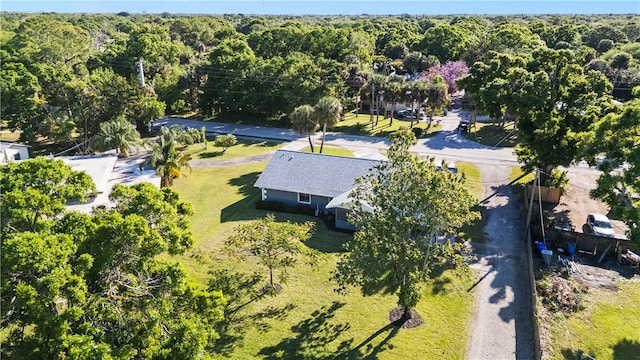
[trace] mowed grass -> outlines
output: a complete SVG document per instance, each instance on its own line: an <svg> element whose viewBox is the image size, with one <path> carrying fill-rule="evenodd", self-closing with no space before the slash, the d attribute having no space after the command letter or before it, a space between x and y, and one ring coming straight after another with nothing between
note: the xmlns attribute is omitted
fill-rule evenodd
<svg viewBox="0 0 640 360"><path fill-rule="evenodd" d="M249 304L243 311L244 316L235 325L240 330L238 339L222 356L229 359L252 359L256 358L277 359L459 359L464 358L472 313L473 293L468 291L474 278L457 278L447 271L424 290L423 297L416 309L424 319L424 324L414 329L399 329L389 325L388 312L396 306L397 297L388 293L363 298L358 289L351 289L345 294L336 293L337 284L329 279L341 253L343 244L353 237L349 234L329 231L317 218L276 212L277 220L295 222L316 221L314 236L306 245L320 252L319 260L314 267L301 259L291 271L282 291L273 297L269 296ZM258 271L265 276L269 273L250 259L241 261L228 257L223 249L223 243L237 225L266 215L267 211L255 209L254 204L261 194L253 185L266 163L218 168L197 168L187 177L178 180L174 186L184 200L190 201L196 210L192 223L196 244L193 250L177 258L198 282L206 283L210 276L208 271L218 269L232 269L245 272Z"/></svg>
<svg viewBox="0 0 640 360"><path fill-rule="evenodd" d="M378 118L377 125L374 114L374 126L372 127L370 114L359 114L349 113L344 115L342 120L327 131L339 132L346 134L377 137L387 137L392 133L402 128L410 129L411 121L395 119L385 119L381 114ZM441 125L435 125L435 121L430 128L428 137L441 129ZM420 128L424 130L426 127L426 123L418 123L414 122L414 128Z"/></svg>
<svg viewBox="0 0 640 360"><path fill-rule="evenodd" d="M323 149L322 154L348 157L353 157L354 155L353 151L336 146L327 146L326 143ZM305 152L311 152L310 146L307 146L298 151ZM316 153L320 151L320 146L314 144L314 150Z"/></svg>
<svg viewBox="0 0 640 360"><path fill-rule="evenodd" d="M484 189L479 168L475 164L463 162L457 162L456 165L460 173L465 174L465 185L472 195L479 201L484 198ZM481 218L468 225L462 227L456 236L466 241L470 241L484 243L484 228L487 222L487 213L486 209L478 204L472 210L480 212Z"/></svg>
<svg viewBox="0 0 640 360"><path fill-rule="evenodd" d="M484 145L500 147L511 147L515 146L517 142L517 135L512 131L514 127L514 123L508 123L503 127L489 123L480 122L476 122L475 127L471 127L470 132L463 132L462 135L466 138Z"/></svg>
<svg viewBox="0 0 640 360"><path fill-rule="evenodd" d="M535 179L535 173L533 172L528 173L524 173L521 167L512 167L509 175L509 179L512 185L522 185L530 183Z"/></svg>
<svg viewBox="0 0 640 360"><path fill-rule="evenodd" d="M279 142L239 140L237 144L228 148L226 151L221 147L215 147L213 138L209 138L207 147L205 150L201 144L193 144L188 146L184 153L191 154L193 160L227 160L235 158L261 154L276 150L283 146L283 144Z"/></svg>
<svg viewBox="0 0 640 360"><path fill-rule="evenodd" d="M578 349L599 360L630 359L640 359L640 307L637 302L640 297L640 283L636 281L623 281L618 284L620 290L614 291L605 289L591 288L586 298L586 309L566 317L556 315L551 324L553 354L548 354L550 359L576 359Z"/></svg>

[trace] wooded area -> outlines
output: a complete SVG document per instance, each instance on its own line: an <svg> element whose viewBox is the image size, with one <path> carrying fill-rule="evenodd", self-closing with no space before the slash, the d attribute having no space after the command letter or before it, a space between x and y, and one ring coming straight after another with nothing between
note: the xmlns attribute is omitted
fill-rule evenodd
<svg viewBox="0 0 640 360"><path fill-rule="evenodd" d="M437 16L385 16L321 17L224 15L206 16L115 14L30 14L4 13L0 43L2 54L2 113L3 127L21 131L21 140L33 143L43 139L58 142L85 141L99 132L101 123L122 116L135 121L141 133L152 120L165 114L194 115L205 118L250 118L257 123L278 120L288 126L288 114L302 104L314 104L324 96L335 96L349 112L372 98L371 92L384 93L385 101L410 101L406 96L416 96L416 79L431 83L437 74L443 77L450 93L457 91L455 81L478 61L487 63L496 57L495 52L520 57L533 56L542 49L567 50L572 63L586 70L596 70L614 84L605 91L622 100L630 99L630 89L640 82L640 16ZM513 115L514 108L495 105L480 108L496 119ZM514 60L508 68L526 64ZM471 98L480 105L482 99Z"/></svg>
<svg viewBox="0 0 640 360"><path fill-rule="evenodd" d="M311 134L321 128L323 134L347 112L374 112L393 113L398 103L421 107L430 117L448 107L451 95L464 89L463 108L473 116L484 113L498 123L513 122L519 139L516 152L525 170L537 169L550 183L563 181L557 169L585 160L594 166L597 156L606 156L598 186L591 195L604 200L629 226L631 240L640 242L640 86L640 15L562 16L248 16L239 14L216 16L122 14L36 14L2 13L0 38L1 128L19 133L19 140L41 149L72 149L79 153L99 151L101 146L115 147L122 156L152 129L154 119L168 115L292 128L308 137L312 149ZM189 167L190 156L176 147L206 140L205 130L163 127L147 145L151 150L150 162L162 179L162 190L149 185L117 186L111 195L115 209L96 209L92 216L63 211L69 200L86 200L96 188L86 178L57 161L41 159L0 166L2 192L2 263L3 355L27 358L81 357L90 358L192 358L222 353L220 346L232 346L234 338L217 341L229 333L225 322L244 306L265 294L250 293L257 280L234 274L215 273L208 287L193 282L181 265L160 258L165 254L182 254L195 244L188 221L194 210L170 187ZM436 184L432 171L422 167L408 168L396 187L381 186L379 193L391 199L413 197L412 193L400 194L420 168L426 180L418 185ZM458 227L476 216L464 209L459 224L448 218L443 224ZM418 297L410 290L402 306L406 311L416 305ZM409 233L425 223L417 217L402 225ZM467 206L472 198L468 194L453 202ZM219 145L232 144L236 138L220 138ZM459 260L459 253L444 254Z"/></svg>

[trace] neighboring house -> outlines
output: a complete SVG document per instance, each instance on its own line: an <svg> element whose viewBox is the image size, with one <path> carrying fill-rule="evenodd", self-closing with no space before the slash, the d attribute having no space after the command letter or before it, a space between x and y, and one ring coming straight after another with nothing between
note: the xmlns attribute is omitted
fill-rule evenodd
<svg viewBox="0 0 640 360"><path fill-rule="evenodd" d="M311 207L318 213L330 213L334 215L336 228L354 230L354 226L347 221L348 203L348 195L355 185L355 179L366 174L376 165L380 164L382 160L375 160L284 150L277 150L254 185L261 190L261 197L263 201L272 201L292 205L302 205ZM334 199L332 206L326 207Z"/></svg>
<svg viewBox="0 0 640 360"><path fill-rule="evenodd" d="M0 164L6 164L10 162L24 160L29 159L29 150L30 146L28 145L6 142L0 142Z"/></svg>

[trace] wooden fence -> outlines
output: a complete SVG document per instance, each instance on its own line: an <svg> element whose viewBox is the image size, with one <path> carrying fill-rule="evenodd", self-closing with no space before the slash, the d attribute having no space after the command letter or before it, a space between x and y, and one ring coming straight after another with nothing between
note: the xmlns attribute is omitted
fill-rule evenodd
<svg viewBox="0 0 640 360"><path fill-rule="evenodd" d="M606 237L572 231L551 229L546 229L547 233L547 238L552 239L558 239L561 233L562 241L568 243L575 243L575 248L576 252L588 254L595 256L601 261L606 255L611 254L616 255L619 251L619 249L629 249L637 253L636 246L627 239Z"/></svg>
<svg viewBox="0 0 640 360"><path fill-rule="evenodd" d="M559 203L562 194L562 190L558 188L553 188L541 186L539 189L540 191L540 197L543 202ZM525 185L525 196L528 200L532 190L533 185ZM535 197L537 197L533 200L537 200L538 194L538 189L536 189Z"/></svg>

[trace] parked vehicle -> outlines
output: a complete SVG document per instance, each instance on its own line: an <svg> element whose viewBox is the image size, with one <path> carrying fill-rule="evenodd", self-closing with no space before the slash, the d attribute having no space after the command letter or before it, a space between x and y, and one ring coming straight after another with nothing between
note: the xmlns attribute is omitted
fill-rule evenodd
<svg viewBox="0 0 640 360"><path fill-rule="evenodd" d="M470 121L466 119L461 119L459 125L459 130L462 132L469 132L470 130Z"/></svg>
<svg viewBox="0 0 640 360"><path fill-rule="evenodd" d="M403 120L407 120L416 119L416 113L414 110L413 112L409 109L405 110L401 110L395 113L394 116L396 119ZM421 109L418 115L417 120L424 120L425 114Z"/></svg>
<svg viewBox="0 0 640 360"><path fill-rule="evenodd" d="M594 213L590 213L587 217L586 223L590 230L594 235L613 237L614 235L614 231L610 221L605 215Z"/></svg>

